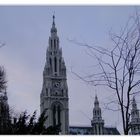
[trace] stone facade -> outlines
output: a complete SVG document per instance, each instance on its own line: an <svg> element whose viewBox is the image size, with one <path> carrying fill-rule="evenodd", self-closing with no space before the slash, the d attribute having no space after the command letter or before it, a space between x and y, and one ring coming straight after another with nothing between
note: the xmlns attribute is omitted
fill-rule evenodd
<svg viewBox="0 0 140 140"><path fill-rule="evenodd" d="M140 133L140 122L139 109L138 111L137 106L135 98L133 97L132 105L131 116L131 134L134 135L139 135Z"/></svg>
<svg viewBox="0 0 140 140"><path fill-rule="evenodd" d="M120 134L116 127L105 127L104 124L104 120L102 118L102 114L101 109L99 105L99 102L97 96L95 96L94 106L93 111L93 117L91 121L91 126L70 126L70 134L73 135L120 135Z"/></svg>
<svg viewBox="0 0 140 140"><path fill-rule="evenodd" d="M102 118L101 112L101 108L99 106L99 102L97 96L95 96L95 99L93 111L93 118L91 122L91 124L93 128L93 134L97 135L101 135L104 134L104 120Z"/></svg>
<svg viewBox="0 0 140 140"><path fill-rule="evenodd" d="M51 31L51 35L49 38L49 45L47 49L46 56L46 61L43 73L43 84L42 91L40 97L40 103L41 114L45 109L46 111L46 115L48 116L47 120L45 124L46 127L53 126L60 124L61 126L61 134L68 134L69 130L68 131L69 125L69 115L68 88L67 83L66 68L64 60L62 56L62 50L59 46L59 38L57 34L57 30L55 26L55 16L53 16L53 21Z"/></svg>

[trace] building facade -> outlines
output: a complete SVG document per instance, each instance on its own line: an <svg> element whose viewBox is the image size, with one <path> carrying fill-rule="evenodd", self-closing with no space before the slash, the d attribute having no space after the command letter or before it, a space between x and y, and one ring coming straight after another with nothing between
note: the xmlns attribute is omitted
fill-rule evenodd
<svg viewBox="0 0 140 140"><path fill-rule="evenodd" d="M42 91L40 97L40 105L41 113L46 110L46 114L48 117L45 124L46 127L58 125L62 126L61 127L60 132L61 130L61 134L68 134L69 130L69 105L67 79L66 72L66 68L64 60L62 56L62 50L59 46L59 38L57 34L57 29L55 26L55 16L53 16L53 21L51 29L51 35L49 38L49 45L47 49L46 56L46 61L43 73L43 82Z"/></svg>
<svg viewBox="0 0 140 140"><path fill-rule="evenodd" d="M135 97L133 97L132 104L131 117L131 134L134 135L140 135L140 121L139 110L138 110L136 102Z"/></svg>
<svg viewBox="0 0 140 140"><path fill-rule="evenodd" d="M101 108L99 106L99 102L96 94L95 98L93 112L93 118L91 122L91 124L93 128L93 134L97 135L101 135L104 134L104 120L102 119Z"/></svg>
<svg viewBox="0 0 140 140"><path fill-rule="evenodd" d="M93 117L91 121L91 126L70 126L70 130L69 128L70 134L75 135L120 135L120 134L116 127L105 127L104 124L104 120L102 118L102 114L101 109L99 105L98 97L96 95L95 98L93 112Z"/></svg>

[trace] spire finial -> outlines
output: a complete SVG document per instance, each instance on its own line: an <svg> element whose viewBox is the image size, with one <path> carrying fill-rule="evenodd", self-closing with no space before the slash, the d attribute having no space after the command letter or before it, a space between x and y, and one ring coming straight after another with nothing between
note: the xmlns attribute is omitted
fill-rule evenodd
<svg viewBox="0 0 140 140"><path fill-rule="evenodd" d="M52 35L56 35L57 34L57 30L55 26L55 15L54 13L52 17L53 19L52 28L51 29L51 33Z"/></svg>
<svg viewBox="0 0 140 140"><path fill-rule="evenodd" d="M98 101L98 98L96 93L95 98L95 100Z"/></svg>
<svg viewBox="0 0 140 140"><path fill-rule="evenodd" d="M54 11L53 18L53 25L55 25L55 13Z"/></svg>

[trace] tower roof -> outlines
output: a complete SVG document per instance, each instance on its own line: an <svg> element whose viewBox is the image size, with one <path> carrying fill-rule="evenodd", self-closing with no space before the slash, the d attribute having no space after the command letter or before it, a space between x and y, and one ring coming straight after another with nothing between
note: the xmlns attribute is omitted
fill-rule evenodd
<svg viewBox="0 0 140 140"><path fill-rule="evenodd" d="M55 15L53 15L53 21L51 30L51 34L56 34L57 32L57 30L55 26Z"/></svg>
<svg viewBox="0 0 140 140"><path fill-rule="evenodd" d="M95 99L94 104L95 106L99 106L99 103L97 95L95 95Z"/></svg>

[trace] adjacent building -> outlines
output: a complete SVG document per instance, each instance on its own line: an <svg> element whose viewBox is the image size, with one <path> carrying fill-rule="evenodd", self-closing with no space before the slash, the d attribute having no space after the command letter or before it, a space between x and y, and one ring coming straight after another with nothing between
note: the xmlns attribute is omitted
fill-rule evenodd
<svg viewBox="0 0 140 140"><path fill-rule="evenodd" d="M91 122L91 125L93 129L93 134L97 135L101 135L104 134L104 120L102 119L101 108L99 106L99 102L97 96L96 94L95 99L93 111L93 118Z"/></svg>
<svg viewBox="0 0 140 140"><path fill-rule="evenodd" d="M131 117L131 134L134 135L140 135L140 122L139 109L137 107L136 101L134 96L133 98L132 103Z"/></svg>
<svg viewBox="0 0 140 140"><path fill-rule="evenodd" d="M91 126L70 126L70 134L75 135L120 135L120 134L116 127L108 127L104 126L104 119L103 121L102 116L101 107L100 109L98 98L96 94L95 98L93 112L93 117L91 121Z"/></svg>

